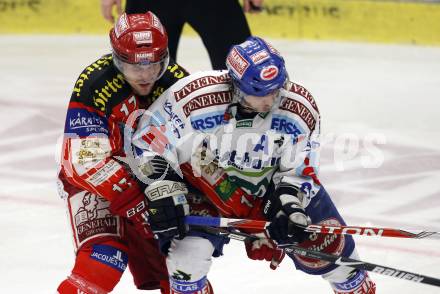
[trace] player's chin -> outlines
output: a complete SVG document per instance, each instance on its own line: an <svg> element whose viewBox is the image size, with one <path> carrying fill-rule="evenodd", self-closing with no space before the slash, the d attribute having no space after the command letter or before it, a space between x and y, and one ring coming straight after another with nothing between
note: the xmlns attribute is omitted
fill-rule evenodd
<svg viewBox="0 0 440 294"><path fill-rule="evenodd" d="M270 106L264 106L256 108L257 112L268 112L270 111L272 107Z"/></svg>
<svg viewBox="0 0 440 294"><path fill-rule="evenodd" d="M133 87L135 91L138 94L142 96L148 95L151 91L153 84L154 83L135 83L137 84Z"/></svg>

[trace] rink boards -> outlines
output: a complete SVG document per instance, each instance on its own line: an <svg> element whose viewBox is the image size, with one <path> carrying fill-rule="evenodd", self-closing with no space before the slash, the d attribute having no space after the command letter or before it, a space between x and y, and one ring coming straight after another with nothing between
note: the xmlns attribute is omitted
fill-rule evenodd
<svg viewBox="0 0 440 294"><path fill-rule="evenodd" d="M266 0L261 14L247 15L254 34L267 37L296 39L360 41L382 43L394 43L432 45L440 45L440 4L431 2L392 1L340 0ZM70 34L80 33L91 34L102 34L108 32L110 25L102 17L100 13L100 1L80 0L2 0L0 4L0 33L14 34L19 33ZM188 27L184 33L189 34L195 33Z"/></svg>

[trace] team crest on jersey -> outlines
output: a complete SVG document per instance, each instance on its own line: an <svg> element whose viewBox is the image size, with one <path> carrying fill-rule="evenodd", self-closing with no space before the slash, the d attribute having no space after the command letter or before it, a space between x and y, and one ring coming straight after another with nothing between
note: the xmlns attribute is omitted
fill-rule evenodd
<svg viewBox="0 0 440 294"><path fill-rule="evenodd" d="M264 67L260 73L260 78L265 81L269 81L274 79L278 74L279 70L275 65L269 65L271 66Z"/></svg>
<svg viewBox="0 0 440 294"><path fill-rule="evenodd" d="M151 44L152 42L152 32L150 31L143 31L141 32L134 32L133 35L134 36L134 40L138 45L145 44Z"/></svg>
<svg viewBox="0 0 440 294"><path fill-rule="evenodd" d="M115 33L117 38L119 38L129 27L129 26L127 18L127 14L125 12L119 19L116 25L115 26Z"/></svg>
<svg viewBox="0 0 440 294"><path fill-rule="evenodd" d="M238 51L236 48L233 48L229 55L227 59L227 62L234 73L241 79L243 75L245 71L246 71L250 64Z"/></svg>
<svg viewBox="0 0 440 294"><path fill-rule="evenodd" d="M266 60L270 57L269 53L265 50L261 50L255 53L250 56L251 59L254 64L259 64Z"/></svg>

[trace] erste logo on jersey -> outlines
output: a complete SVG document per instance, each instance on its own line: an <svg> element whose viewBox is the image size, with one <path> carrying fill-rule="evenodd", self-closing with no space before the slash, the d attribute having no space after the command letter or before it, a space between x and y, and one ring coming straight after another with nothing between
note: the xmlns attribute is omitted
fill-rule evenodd
<svg viewBox="0 0 440 294"><path fill-rule="evenodd" d="M280 131L280 132L292 135L295 137L303 133L305 133L304 132L294 119L293 120L285 116L274 115L272 119L271 126L270 128L274 130Z"/></svg>
<svg viewBox="0 0 440 294"><path fill-rule="evenodd" d="M265 81L273 80L278 74L279 70L275 65L269 65L271 66L264 67L260 73L260 78Z"/></svg>
<svg viewBox="0 0 440 294"><path fill-rule="evenodd" d="M134 40L138 45L147 44L152 44L153 40L152 39L152 32L150 31L144 31L140 32L133 32Z"/></svg>
<svg viewBox="0 0 440 294"><path fill-rule="evenodd" d="M225 123L224 118L224 111L220 111L222 112L213 112L197 116L195 116L191 117L191 123L192 127L196 130L207 130L212 129L220 125Z"/></svg>
<svg viewBox="0 0 440 294"><path fill-rule="evenodd" d="M246 71L250 64L236 49L237 48L233 48L229 55L227 59L227 62L234 73L241 79L243 75L245 71Z"/></svg>
<svg viewBox="0 0 440 294"><path fill-rule="evenodd" d="M128 21L127 19L127 15L125 12L119 19L116 25L114 30L117 38L119 38L129 27Z"/></svg>

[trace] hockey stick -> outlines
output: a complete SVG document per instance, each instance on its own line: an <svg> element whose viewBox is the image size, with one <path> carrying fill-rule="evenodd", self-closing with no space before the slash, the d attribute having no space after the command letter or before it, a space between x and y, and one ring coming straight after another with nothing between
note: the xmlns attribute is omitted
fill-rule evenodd
<svg viewBox="0 0 440 294"><path fill-rule="evenodd" d="M292 244L287 244L279 247L284 249L289 254L295 254L304 257L317 259L333 263L338 265L350 267L355 269L368 271L379 274L410 281L440 287L440 279L388 267L346 257L333 255L300 247L300 246ZM238 231L231 231L224 229L207 226L201 226L197 225L191 227L197 230L202 230L209 233L241 241L252 241L258 239L256 236Z"/></svg>
<svg viewBox="0 0 440 294"><path fill-rule="evenodd" d="M407 230L387 228L352 226L319 225L313 224L304 228L305 231L310 233L354 235L373 236L403 238L423 239L421 238L440 240L440 232L416 230ZM259 229L263 230L271 223L260 220L236 219L231 218L211 217L187 216L187 224L217 227L229 227L247 229Z"/></svg>

